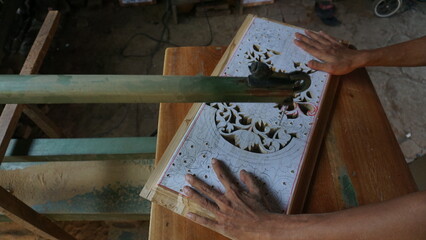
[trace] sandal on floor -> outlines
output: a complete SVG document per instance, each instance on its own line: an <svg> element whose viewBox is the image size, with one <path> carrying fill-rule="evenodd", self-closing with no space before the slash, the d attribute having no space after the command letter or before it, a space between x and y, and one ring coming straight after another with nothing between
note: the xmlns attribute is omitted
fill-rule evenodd
<svg viewBox="0 0 426 240"><path fill-rule="evenodd" d="M315 12L317 16L321 19L323 23L329 26L337 26L341 24L341 23L335 16L336 9L335 5L330 2L316 2L315 5Z"/></svg>

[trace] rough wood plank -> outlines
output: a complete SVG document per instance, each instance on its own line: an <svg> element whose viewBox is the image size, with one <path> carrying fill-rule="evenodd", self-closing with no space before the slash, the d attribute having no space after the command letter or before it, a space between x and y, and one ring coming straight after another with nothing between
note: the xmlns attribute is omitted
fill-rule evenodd
<svg viewBox="0 0 426 240"><path fill-rule="evenodd" d="M305 208L305 212L315 213L335 211L356 206L383 201L414 192L417 188L385 113L368 75L365 69L358 69L353 72L341 77L341 84L327 132L322 147Z"/></svg>
<svg viewBox="0 0 426 240"><path fill-rule="evenodd" d="M331 114L333 103L339 84L339 76L332 76L330 79L331 82L327 85L324 91L322 103L316 120L316 127L312 130L313 132L311 139L310 138L311 146L307 150L299 173L301 177L299 177L294 187L295 188L293 196L288 209L287 214L302 214L307 194L309 190L309 186L312 181L312 177L319 154L320 150Z"/></svg>
<svg viewBox="0 0 426 240"><path fill-rule="evenodd" d="M0 188L0 200L1 211L12 220L23 225L27 229L47 239L75 239L56 225L47 218L39 214L24 203L2 188ZM40 30L21 71L20 74L24 75L38 72L39 69L55 32L59 21L59 11L50 11L47 16ZM1 124L0 127L0 164L15 129L20 116L23 110L23 105L12 104L10 105L6 105L0 117Z"/></svg>
<svg viewBox="0 0 426 240"><path fill-rule="evenodd" d="M60 128L41 111L37 106L33 105L24 105L23 112L26 115L50 138L62 138L66 137Z"/></svg>
<svg viewBox="0 0 426 240"><path fill-rule="evenodd" d="M53 220L59 221L76 219L83 220L121 220L129 218L143 220L148 220L150 211L150 202L139 197L138 193L145 183L153 169L154 159L135 158L127 160L105 160L78 162L74 161L52 162L4 162L0 167L0 185L5 186L17 197L40 214L46 215ZM0 215L0 221L7 217Z"/></svg>
<svg viewBox="0 0 426 240"><path fill-rule="evenodd" d="M28 75L38 73L43 61L46 54L57 29L59 23L60 15L58 11L49 11L37 36L33 44L21 70L20 75Z"/></svg>
<svg viewBox="0 0 426 240"><path fill-rule="evenodd" d="M167 49L164 65L163 75L192 75L201 73L205 75L210 75L225 50L225 47L186 47L184 48L173 48ZM194 223L179 215L174 213L167 209L153 203L151 207L150 234L150 239L169 239L171 235L175 240L182 239L201 239L205 240L216 239L228 239L223 236L213 231ZM158 162L192 105L189 103L160 103L157 143L156 160Z"/></svg>
<svg viewBox="0 0 426 240"><path fill-rule="evenodd" d="M8 192L4 188L0 187L0 197L3 208L0 209L0 211L13 221L22 225L29 230L38 235L46 239L50 239L57 240L55 239L66 240L74 240L75 238L70 235L60 228L50 220L46 217L39 214Z"/></svg>
<svg viewBox="0 0 426 240"><path fill-rule="evenodd" d="M49 11L35 41L34 42L26 59L20 73L22 75L28 75L38 73L44 59L57 29L59 22L59 11ZM49 137L54 138L65 137L65 136L57 125L48 118L36 106L28 105L21 110Z"/></svg>
<svg viewBox="0 0 426 240"><path fill-rule="evenodd" d="M49 47L54 34L57 28L59 21L59 11L49 11L41 28L35 40L29 53L21 70L20 75L27 75L37 73L41 66L43 60L46 54ZM4 109L0 117L0 164L8 145L10 140L14 132L20 116L23 110L23 106L16 104L7 104Z"/></svg>
<svg viewBox="0 0 426 240"><path fill-rule="evenodd" d="M23 109L23 105L13 104L6 104L0 116L0 164L3 159L5 153L9 144L10 140L12 137L20 117Z"/></svg>

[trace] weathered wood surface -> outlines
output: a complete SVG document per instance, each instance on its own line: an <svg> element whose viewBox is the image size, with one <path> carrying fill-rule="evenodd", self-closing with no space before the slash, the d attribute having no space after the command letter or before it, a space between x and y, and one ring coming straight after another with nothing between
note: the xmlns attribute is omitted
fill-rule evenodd
<svg viewBox="0 0 426 240"><path fill-rule="evenodd" d="M44 22L32 46L25 62L21 70L20 75L29 75L38 73L41 66L49 48L59 24L60 15L58 11L50 11L46 17ZM48 137L53 138L65 137L65 136L57 125L48 118L47 118L45 114L36 107L38 106L27 105L22 109L15 106L17 102L13 102L12 104L16 109L15 112L18 113L24 112Z"/></svg>
<svg viewBox="0 0 426 240"><path fill-rule="evenodd" d="M185 47L181 48L171 48L167 49L164 63L163 75L194 75L199 74L210 75L226 48L222 47ZM151 207L150 239L203 239L207 240L212 239L228 239L221 235L194 223L177 214L165 208L153 203ZM156 158L156 162L158 162L192 105L189 103L161 103L160 106L158 128Z"/></svg>
<svg viewBox="0 0 426 240"><path fill-rule="evenodd" d="M21 70L20 75L30 75L38 72L50 45L52 39L59 23L59 11L49 11L41 28L36 38ZM7 104L4 109L0 117L0 164L8 146L9 142L12 137L24 106L13 103L14 104Z"/></svg>
<svg viewBox="0 0 426 240"><path fill-rule="evenodd" d="M0 164L2 161L5 153L9 144L10 140L12 137L17 125L23 109L23 105L13 104L6 104L0 116Z"/></svg>
<svg viewBox="0 0 426 240"><path fill-rule="evenodd" d="M139 192L146 182L153 169L154 158L147 159L132 153L131 158L120 159L118 154L114 160L78 161L44 162L3 162L0 168L0 185L6 187L18 198L40 214L56 221L68 221L72 220L89 221L116 221L131 220L140 221L149 219L151 202L139 197ZM0 214L0 221L8 221L7 217Z"/></svg>
<svg viewBox="0 0 426 240"><path fill-rule="evenodd" d="M0 186L0 211L10 219L20 224L34 233L47 239L74 239L72 236L56 225L46 217L39 214L3 188ZM52 38L59 22L59 12L55 11L50 11L47 16L40 30L20 73L22 75L26 75L36 73L39 69L50 44ZM23 109L23 105L14 104L6 105L0 117L0 164L2 160Z"/></svg>
<svg viewBox="0 0 426 240"><path fill-rule="evenodd" d="M0 186L7 186L25 203L39 213L55 221L122 221L122 219L140 221L149 219L150 209L150 202L139 197L138 193L143 187L153 168L155 151L156 137L124 137L120 138L90 138L50 139L34 139L30 140L12 139L6 152L5 158L0 168ZM6 216L0 214L0 221L10 221ZM31 181L40 178L44 181ZM27 192L33 192L33 194L21 194ZM106 172L109 177L103 177ZM57 182L60 175L61 181Z"/></svg>
<svg viewBox="0 0 426 240"><path fill-rule="evenodd" d="M416 190L415 184L381 105L365 69L360 69L341 77L341 84L326 134L325 142L322 146L305 207L305 212L328 212L340 210L358 205L376 202L400 196ZM208 229L193 223L163 207L153 204L151 209L150 240L169 239L227 239ZM173 75L185 75L202 73L209 74L223 53L225 48L205 47L188 47L184 48L172 48L167 50L165 59L164 74ZM162 103L160 107L156 161L158 161L190 108L192 104Z"/></svg>
<svg viewBox="0 0 426 240"><path fill-rule="evenodd" d="M32 46L25 62L21 70L20 75L28 75L38 73L40 69L44 59L49 49L49 47L53 39L59 23L60 17L60 13L57 11L49 11L37 36Z"/></svg>
<svg viewBox="0 0 426 240"><path fill-rule="evenodd" d="M39 109L36 105L24 105L23 112L26 115L50 138L62 138L66 137L65 135L59 127L51 120L46 116L44 112Z"/></svg>
<svg viewBox="0 0 426 240"><path fill-rule="evenodd" d="M330 121L322 146L311 186L305 206L305 212L314 213L335 211L361 205L383 201L407 194L418 190L416 185L378 97L365 69L358 69L353 72L342 77Z"/></svg>
<svg viewBox="0 0 426 240"><path fill-rule="evenodd" d="M50 239L57 240L55 239L68 240L74 240L74 238L70 235L60 228L46 217L39 214L24 203L5 190L4 188L0 187L0 196L2 207L3 207L0 211L13 221L23 226L34 233L46 239Z"/></svg>

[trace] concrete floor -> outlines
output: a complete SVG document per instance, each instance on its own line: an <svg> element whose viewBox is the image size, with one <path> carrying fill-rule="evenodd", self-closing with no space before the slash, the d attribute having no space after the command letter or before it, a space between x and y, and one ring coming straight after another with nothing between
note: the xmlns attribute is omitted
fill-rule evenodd
<svg viewBox="0 0 426 240"><path fill-rule="evenodd" d="M79 74L161 74L164 53L164 49L173 45L167 44L157 47L157 43L140 34L145 32L159 39L161 26L160 20L164 7L162 3L153 6L124 8L112 3L104 3L103 7L96 9L80 9L64 16L63 22L40 73L62 74L66 73ZM323 25L313 12L313 0L285 0L271 5L244 9L244 15L235 14L205 18L188 15L181 16L179 25L170 23L170 42L180 46L196 46L208 44L212 38L211 45L226 46L233 37L248 13L274 19L314 30L322 30L338 38L348 40L361 49L374 48L412 39L426 35L426 3L419 3L413 8L390 18L378 18L373 15L370 0L358 1L336 1L339 19L344 23L338 27L330 27ZM391 68L375 67L368 69L372 80L406 158L410 162L414 162L411 167L420 188L425 189L426 158L422 157L426 152L426 113L425 109L426 99L421 96L426 96L426 67L414 68ZM88 105L52 105L49 115L71 137L147 136L153 133L157 126L158 104L92 104ZM99 233L98 239L120 239L119 234L111 235L98 229L118 229L105 223L94 227ZM82 239L96 239L83 237L87 228L78 228L80 223L76 223L75 229L80 229ZM146 231L139 234L137 239L146 239ZM19 239L13 233L11 239ZM15 229L13 224L8 224L10 228ZM210 37L209 24L213 34Z"/></svg>

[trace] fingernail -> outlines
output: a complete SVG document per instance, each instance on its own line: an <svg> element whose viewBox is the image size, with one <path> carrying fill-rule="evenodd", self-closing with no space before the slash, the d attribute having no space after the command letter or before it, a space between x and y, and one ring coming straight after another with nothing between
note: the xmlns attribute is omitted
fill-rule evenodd
<svg viewBox="0 0 426 240"><path fill-rule="evenodd" d="M211 164L216 164L217 163L217 159L213 158L212 158L211 162L213 163Z"/></svg>
<svg viewBox="0 0 426 240"><path fill-rule="evenodd" d="M194 214L192 213L188 213L187 212L186 217L190 219L194 219Z"/></svg>
<svg viewBox="0 0 426 240"><path fill-rule="evenodd" d="M191 182L192 178L192 175L188 174L187 175L186 173L185 178L187 182Z"/></svg>
<svg viewBox="0 0 426 240"><path fill-rule="evenodd" d="M187 195L191 194L190 193L189 187L187 186L186 185L183 189L183 192Z"/></svg>

